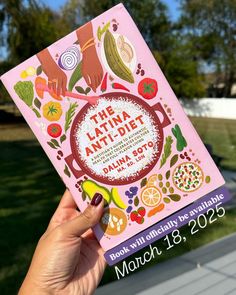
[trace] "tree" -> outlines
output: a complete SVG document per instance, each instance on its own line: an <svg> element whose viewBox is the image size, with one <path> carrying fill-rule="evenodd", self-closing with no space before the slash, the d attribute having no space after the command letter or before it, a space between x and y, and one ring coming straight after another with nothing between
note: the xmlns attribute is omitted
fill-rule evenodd
<svg viewBox="0 0 236 295"><path fill-rule="evenodd" d="M192 44L192 51L198 60L198 61L207 63L208 67L213 67L214 71L223 77L225 87L224 88L223 96L230 97L231 93L231 89L236 80L236 0L211 0L207 1L203 0L181 0L182 17L180 21L182 28L182 30L186 37Z"/></svg>
<svg viewBox="0 0 236 295"><path fill-rule="evenodd" d="M199 70L197 62L193 57L190 50L187 50L186 44L183 44L183 40L176 34L175 29L168 16L168 10L165 4L159 0L148 0L144 1L128 0L124 2L124 3L140 30L146 42L147 42L160 66L167 77L177 96L190 98L195 97L201 97L204 93L204 89L199 74ZM115 0L102 0L98 1L94 0L86 1L82 7L82 13L85 21L87 21L120 2Z"/></svg>
<svg viewBox="0 0 236 295"><path fill-rule="evenodd" d="M59 17L58 13L54 12L46 6L38 4L36 0L30 0L26 1L18 0L6 0L1 2L1 14L0 22L1 26L6 25L7 29L4 34L8 35L4 39L9 54L8 56L8 60L15 64L22 61L46 47L69 31L69 27L65 22L64 26L58 25L60 17Z"/></svg>
<svg viewBox="0 0 236 295"><path fill-rule="evenodd" d="M151 49L156 49L160 53L166 50L170 47L171 26L171 22L168 16L167 6L159 0L149 0L143 1L131 0L123 1L125 6L132 16L134 20ZM85 20L89 20L122 1L118 0L102 0L98 1L94 0L84 1L84 4L82 6L82 12Z"/></svg>

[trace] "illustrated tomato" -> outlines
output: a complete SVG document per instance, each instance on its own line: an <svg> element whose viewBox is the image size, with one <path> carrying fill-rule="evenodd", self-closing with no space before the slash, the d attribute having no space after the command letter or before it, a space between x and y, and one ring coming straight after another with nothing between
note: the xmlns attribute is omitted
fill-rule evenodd
<svg viewBox="0 0 236 295"><path fill-rule="evenodd" d="M54 138L56 138L60 136L62 132L62 129L60 125L56 123L54 123L50 124L47 128L47 131L50 136Z"/></svg>
<svg viewBox="0 0 236 295"><path fill-rule="evenodd" d="M157 81L151 78L145 78L139 82L138 87L138 92L143 98L148 100L154 98L156 95L158 90L158 86Z"/></svg>
<svg viewBox="0 0 236 295"><path fill-rule="evenodd" d="M49 102L43 106L43 116L49 121L58 121L60 118L62 114L62 108L60 103L59 102L55 102L51 101Z"/></svg>

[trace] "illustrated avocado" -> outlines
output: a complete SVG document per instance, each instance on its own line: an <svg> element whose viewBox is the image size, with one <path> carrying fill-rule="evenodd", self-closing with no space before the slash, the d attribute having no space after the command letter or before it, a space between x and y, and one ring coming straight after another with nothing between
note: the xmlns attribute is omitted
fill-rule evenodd
<svg viewBox="0 0 236 295"><path fill-rule="evenodd" d="M115 204L115 205L121 209L126 209L127 207L127 206L123 201L120 196L117 188L112 188L111 192L111 196L112 200Z"/></svg>
<svg viewBox="0 0 236 295"><path fill-rule="evenodd" d="M100 193L103 197L105 201L109 204L111 201L111 196L109 190L108 190L104 187L99 185L95 182L91 180L86 180L82 182L81 186L83 190L88 196L91 200L96 193Z"/></svg>

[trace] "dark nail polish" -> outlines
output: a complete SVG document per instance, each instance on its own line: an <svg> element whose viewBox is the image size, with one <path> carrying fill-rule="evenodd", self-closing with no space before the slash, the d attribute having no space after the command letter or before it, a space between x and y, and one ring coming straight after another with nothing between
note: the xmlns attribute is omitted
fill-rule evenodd
<svg viewBox="0 0 236 295"><path fill-rule="evenodd" d="M102 194L98 193L95 193L95 194L92 199L90 204L94 206L98 206L101 202L103 198Z"/></svg>

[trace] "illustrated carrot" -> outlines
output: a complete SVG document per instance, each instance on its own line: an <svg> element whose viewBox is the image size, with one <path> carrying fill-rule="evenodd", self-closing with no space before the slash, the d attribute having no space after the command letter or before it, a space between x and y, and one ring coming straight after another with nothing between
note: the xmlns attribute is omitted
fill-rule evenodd
<svg viewBox="0 0 236 295"><path fill-rule="evenodd" d="M162 202L161 204L156 207L148 212L148 217L150 217L163 210L165 206Z"/></svg>
<svg viewBox="0 0 236 295"><path fill-rule="evenodd" d="M128 92L130 92L130 90L123 85L119 83L112 83L112 88L115 89L124 90Z"/></svg>
<svg viewBox="0 0 236 295"><path fill-rule="evenodd" d="M107 89L107 77L108 73L106 73L104 77L100 88L101 92L105 92Z"/></svg>

